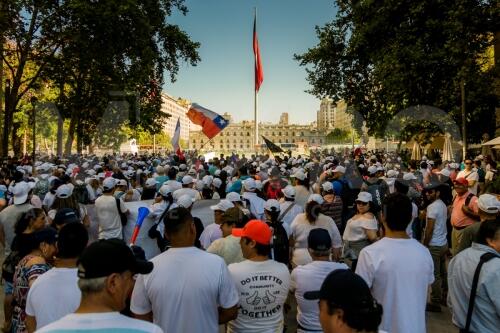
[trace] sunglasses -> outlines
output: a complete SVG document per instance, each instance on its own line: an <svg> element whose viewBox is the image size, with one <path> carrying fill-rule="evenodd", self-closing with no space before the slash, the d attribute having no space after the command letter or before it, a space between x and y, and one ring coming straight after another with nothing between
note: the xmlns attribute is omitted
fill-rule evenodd
<svg viewBox="0 0 500 333"><path fill-rule="evenodd" d="M368 205L368 202L356 201L356 204L359 205L364 206Z"/></svg>
<svg viewBox="0 0 500 333"><path fill-rule="evenodd" d="M472 163L465 163L465 165L472 165Z"/></svg>

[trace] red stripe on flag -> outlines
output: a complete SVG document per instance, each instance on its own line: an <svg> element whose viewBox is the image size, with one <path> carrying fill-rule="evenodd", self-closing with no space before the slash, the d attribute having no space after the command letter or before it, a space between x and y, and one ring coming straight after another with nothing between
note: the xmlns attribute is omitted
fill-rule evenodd
<svg viewBox="0 0 500 333"><path fill-rule="evenodd" d="M263 81L264 77L263 73L263 69L261 61L260 52L258 42L256 27L256 16L254 19L253 41L253 48L255 60L255 90L258 91Z"/></svg>

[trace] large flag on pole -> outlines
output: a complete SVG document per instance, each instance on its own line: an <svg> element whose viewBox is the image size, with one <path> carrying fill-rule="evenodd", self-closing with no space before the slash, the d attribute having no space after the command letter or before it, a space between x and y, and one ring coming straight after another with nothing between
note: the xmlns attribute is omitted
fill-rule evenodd
<svg viewBox="0 0 500 333"><path fill-rule="evenodd" d="M273 153L280 153L284 152L282 149L282 148L275 144L271 141L263 136L262 136L268 149Z"/></svg>
<svg viewBox="0 0 500 333"><path fill-rule="evenodd" d="M193 103L187 114L188 117L193 123L202 127L202 131L210 140L214 137L228 125L228 121L220 115L197 104Z"/></svg>
<svg viewBox="0 0 500 333"><path fill-rule="evenodd" d="M260 52L258 42L256 26L256 17L254 17L253 39L253 48L255 60L255 91L259 91L259 89L263 81L264 77L263 73L263 69L261 61Z"/></svg>
<svg viewBox="0 0 500 333"><path fill-rule="evenodd" d="M173 148L174 151L179 158L184 158L184 156L181 150L180 145L180 118L178 118L174 134L171 141Z"/></svg>

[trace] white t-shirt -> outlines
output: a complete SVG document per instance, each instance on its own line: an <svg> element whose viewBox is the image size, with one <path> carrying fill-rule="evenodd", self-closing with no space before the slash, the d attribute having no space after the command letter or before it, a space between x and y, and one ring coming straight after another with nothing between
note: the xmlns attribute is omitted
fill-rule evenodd
<svg viewBox="0 0 500 333"><path fill-rule="evenodd" d="M191 196L194 200L200 200L201 198L200 193L196 190L192 188L181 188L179 189L174 191L172 195L175 201L176 201L183 195L187 195Z"/></svg>
<svg viewBox="0 0 500 333"><path fill-rule="evenodd" d="M314 300L306 300L303 296L305 292L316 290L319 290L324 280L329 273L337 269L348 269L347 264L325 261L314 261L310 263L302 266L298 266L291 272L291 291L295 293L295 297L297 301L297 322L304 328L309 330L318 331L322 330L319 320L319 311L318 302Z"/></svg>
<svg viewBox="0 0 500 333"><path fill-rule="evenodd" d="M229 265L228 269L239 293L240 298L239 302L238 317L227 324L227 333L237 332L252 333L279 333L283 332L283 307L287 297L290 284L290 274L286 265L277 262L273 260L259 261L254 261L246 260L242 262Z"/></svg>
<svg viewBox="0 0 500 333"><path fill-rule="evenodd" d="M365 240L367 239L367 235L365 230L378 230L378 225L377 221L375 217L368 218L366 214L361 216L356 215L357 218L352 218L347 221L345 230L342 238L346 241L352 241L350 242Z"/></svg>
<svg viewBox="0 0 500 333"><path fill-rule="evenodd" d="M312 262L312 259L307 249L308 245L307 239L310 231L317 228L322 228L328 231L332 240L332 244L333 248L340 248L342 245L341 237L337 227L332 218L320 213L316 221L312 224L307 220L305 212L301 214L297 215L291 225L291 232L295 242L292 261L295 265L303 265Z"/></svg>
<svg viewBox="0 0 500 333"><path fill-rule="evenodd" d="M37 278L31 287L27 296L26 309L27 314L36 318L37 330L58 320L66 315L74 312L79 306L81 299L81 292L78 286L77 268L53 268L48 271Z"/></svg>
<svg viewBox="0 0 500 333"><path fill-rule="evenodd" d="M265 217L264 210L264 206L265 202L262 198L258 197L256 193L252 192L243 192L242 197L250 202L250 207L247 207L250 211L256 218L257 219L263 220Z"/></svg>
<svg viewBox="0 0 500 333"><path fill-rule="evenodd" d="M222 238L222 232L219 224L213 223L206 226L203 231L199 238L201 245L204 249L208 249L211 244L216 240Z"/></svg>
<svg viewBox="0 0 500 333"><path fill-rule="evenodd" d="M291 201L285 201L281 203L280 204L280 214L281 214L286 211L291 204L295 204L294 205L282 218L283 225L287 225L290 230L291 230L291 224L297 215L303 213L303 207Z"/></svg>
<svg viewBox="0 0 500 333"><path fill-rule="evenodd" d="M114 196L103 195L96 199L95 203L95 207L99 229L99 239L122 238L122 228L120 216L118 212L116 201ZM118 200L119 202L121 210L124 214L127 210L122 200Z"/></svg>
<svg viewBox="0 0 500 333"><path fill-rule="evenodd" d="M467 181L475 181L475 182L474 186L470 187L469 190L469 191L475 195L477 195L479 176L477 172L472 170L470 171L463 170L458 173L457 178L466 178Z"/></svg>
<svg viewBox="0 0 500 333"><path fill-rule="evenodd" d="M428 286L434 281L433 262L428 249L414 239L397 239L385 237L380 240L362 249L358 261L356 271L367 283L371 290L374 297L383 307L383 313L382 322L379 328L392 333L426 333L425 320L425 312Z"/></svg>
<svg viewBox="0 0 500 333"><path fill-rule="evenodd" d="M441 199L437 199L427 207L427 217L435 220L432 237L429 243L430 246L443 246L447 244L447 230L446 226L447 214L447 208Z"/></svg>
<svg viewBox="0 0 500 333"><path fill-rule="evenodd" d="M218 306L228 309L239 303L238 294L225 263L222 258L193 247L171 248L165 252L153 258L154 268L150 275L138 275L132 295L130 310L134 313L141 315L153 312L154 323L158 324L165 332L197 332L218 333Z"/></svg>
<svg viewBox="0 0 500 333"><path fill-rule="evenodd" d="M50 209L50 208L54 202L56 197L55 194L50 193L52 192L47 192L43 200L42 205L46 207L48 208L46 209Z"/></svg>
<svg viewBox="0 0 500 333"><path fill-rule="evenodd" d="M412 226L413 222L418 216L418 208L416 204L412 202L412 218L408 225L406 229L406 234L407 232L408 237L413 238L413 231Z"/></svg>
<svg viewBox="0 0 500 333"><path fill-rule="evenodd" d="M105 313L101 313L69 314L57 321L37 331L42 333L47 332L56 332L60 333L77 332L93 332L97 333L108 332L147 333L162 333L163 331L160 327L146 321L135 319L122 315L117 312L107 312Z"/></svg>
<svg viewBox="0 0 500 333"><path fill-rule="evenodd" d="M232 235L229 235L226 237L215 240L207 249L207 252L215 254L223 258L227 265L234 263L242 262L244 259L241 248L240 243L240 237L236 237Z"/></svg>

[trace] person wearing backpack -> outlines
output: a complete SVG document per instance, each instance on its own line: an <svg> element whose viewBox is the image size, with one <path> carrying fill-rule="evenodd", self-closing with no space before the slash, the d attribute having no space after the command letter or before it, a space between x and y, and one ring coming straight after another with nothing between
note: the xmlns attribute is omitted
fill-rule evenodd
<svg viewBox="0 0 500 333"><path fill-rule="evenodd" d="M382 179L380 179L376 176L377 172L377 167L373 165L368 168L369 179L365 180L362 186L361 191L367 192L371 194L372 198L373 210L378 219L380 219L379 216L383 201L385 197L389 192L389 188L386 182Z"/></svg>
<svg viewBox="0 0 500 333"><path fill-rule="evenodd" d="M282 220L279 220L280 214L280 205L278 201L274 199L270 199L265 202L264 208L265 216L265 222L268 224L272 231L271 247L271 251L270 258L274 260L282 263L289 266L289 236L291 232L286 224L284 224Z"/></svg>
<svg viewBox="0 0 500 333"><path fill-rule="evenodd" d="M482 164L481 160L476 159L475 161L474 159L474 166L478 175L478 194L484 193L485 184L485 180L486 172L482 166Z"/></svg>
<svg viewBox="0 0 500 333"><path fill-rule="evenodd" d="M129 213L122 200L117 199L112 195L115 187L116 179L109 177L103 180L103 195L96 199L95 206L97 218L97 222L99 227L99 239L119 238L122 239L122 219L120 215Z"/></svg>

